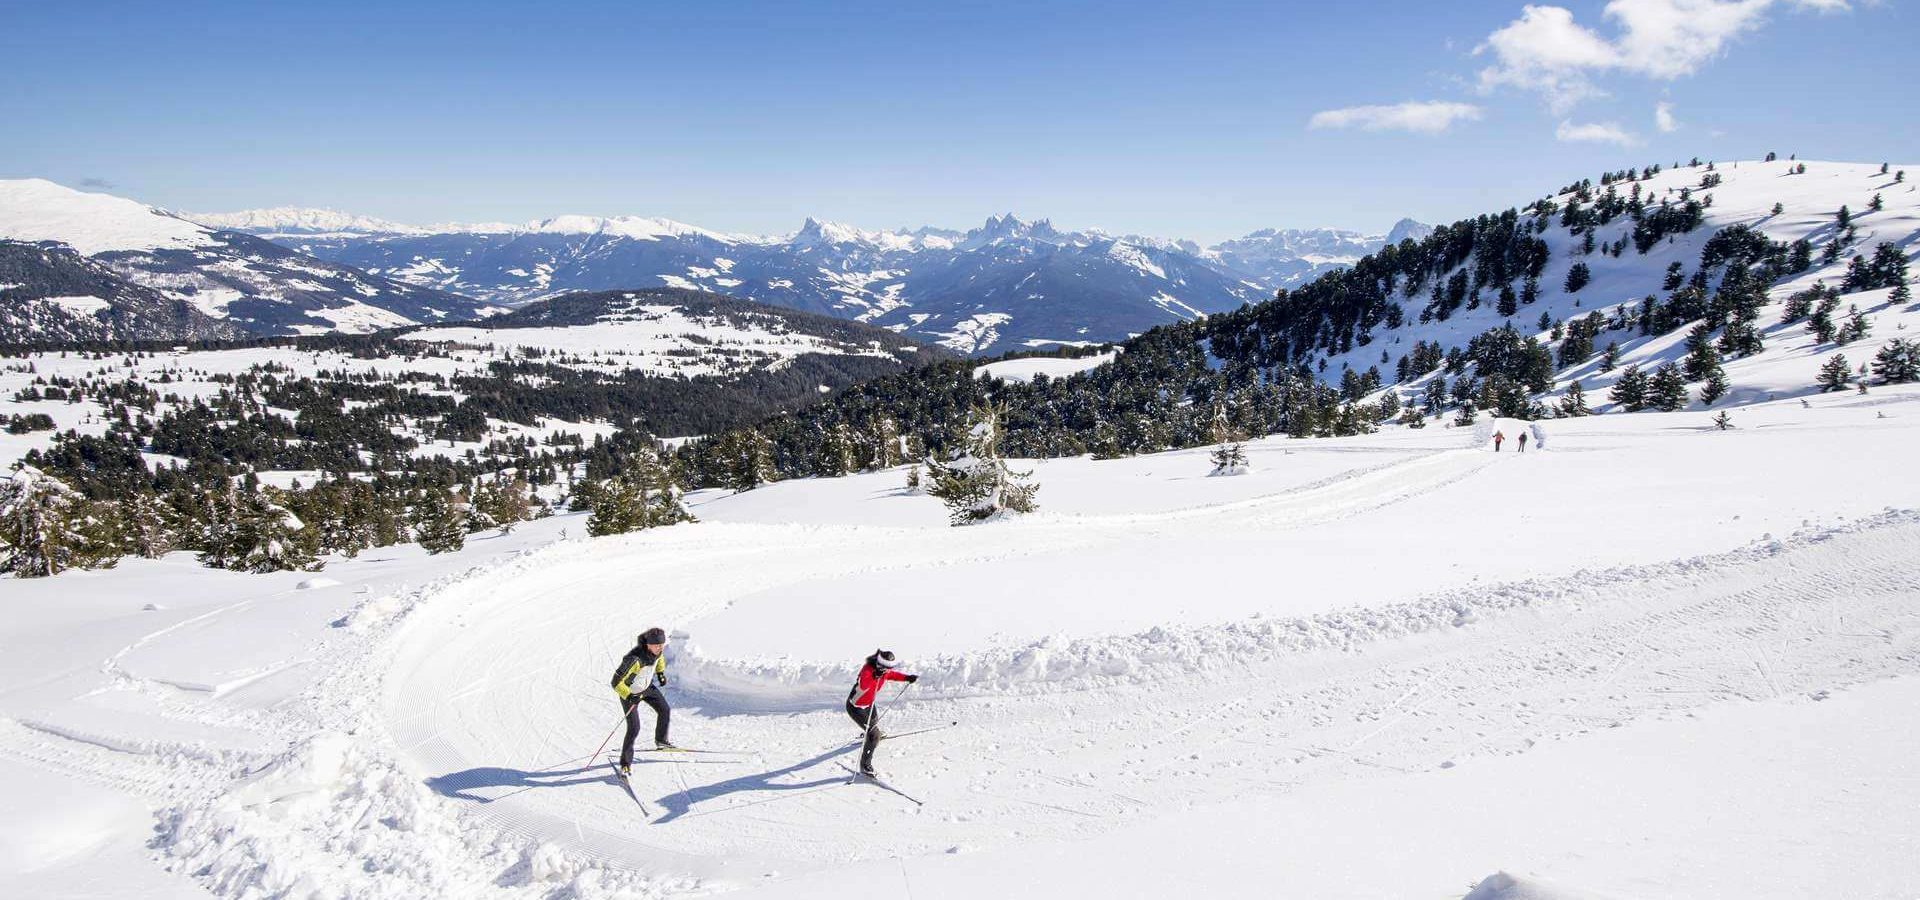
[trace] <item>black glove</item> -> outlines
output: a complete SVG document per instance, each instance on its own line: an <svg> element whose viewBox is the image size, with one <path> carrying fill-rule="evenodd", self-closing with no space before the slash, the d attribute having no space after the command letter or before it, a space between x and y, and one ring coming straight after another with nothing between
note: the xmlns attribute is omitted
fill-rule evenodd
<svg viewBox="0 0 1920 900"><path fill-rule="evenodd" d="M666 686L668 682L667 675L663 672L658 672L655 677L656 684L660 686Z"/></svg>
<svg viewBox="0 0 1920 900"><path fill-rule="evenodd" d="M910 684L915 683L919 680L919 676L916 674L908 674L903 677L905 681Z"/></svg>

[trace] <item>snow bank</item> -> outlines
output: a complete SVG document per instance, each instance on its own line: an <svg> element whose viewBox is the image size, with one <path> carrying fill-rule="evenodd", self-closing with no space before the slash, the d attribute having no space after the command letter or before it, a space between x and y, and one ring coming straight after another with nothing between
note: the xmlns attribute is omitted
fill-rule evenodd
<svg viewBox="0 0 1920 900"><path fill-rule="evenodd" d="M1529 878L1519 878L1502 871L1483 879L1462 900L1609 900L1602 895L1559 887L1537 879Z"/></svg>
<svg viewBox="0 0 1920 900"><path fill-rule="evenodd" d="M1741 549L1660 563L1575 572L1569 575L1455 589L1392 605L1343 609L1302 617L1262 618L1190 628L1158 627L1136 634L1072 639L1050 637L1029 643L905 662L907 667L926 676L922 696L959 697L1081 689L1185 676L1301 652L1354 650L1370 643L1467 626L1485 617L1519 609L1576 606L1617 598L1644 582L1679 578L1769 558L1843 534L1920 523L1920 510L1892 510L1843 525L1805 529L1785 539L1766 538ZM737 661L709 658L694 639L681 644L672 662L680 690L729 710L808 709L836 700L855 675L857 665L817 663L782 659Z"/></svg>
<svg viewBox="0 0 1920 900"><path fill-rule="evenodd" d="M169 870L191 876L217 897L395 898L500 896L534 887L549 897L581 898L647 896L696 887L688 881L659 882L537 842L508 835L457 812L452 802L391 764L366 752L351 736L335 732L314 733L214 799L163 811L152 846Z"/></svg>

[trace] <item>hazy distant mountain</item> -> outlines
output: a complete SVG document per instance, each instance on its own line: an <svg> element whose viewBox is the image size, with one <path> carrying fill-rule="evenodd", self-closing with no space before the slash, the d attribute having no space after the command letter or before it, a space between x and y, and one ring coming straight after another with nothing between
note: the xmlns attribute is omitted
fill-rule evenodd
<svg viewBox="0 0 1920 900"><path fill-rule="evenodd" d="M42 179L0 180L0 241L13 243L6 253L9 274L0 280L9 317L8 334L27 340L72 336L165 339L340 331L359 332L420 322L471 319L485 312L474 300L403 281L374 276L341 264L317 259L247 233L218 230L128 199L72 190Z"/></svg>
<svg viewBox="0 0 1920 900"><path fill-rule="evenodd" d="M1050 222L996 215L968 232L929 228L906 231L871 231L810 218L793 234L773 237L728 234L659 218L563 216L520 225L405 226L328 210L282 209L193 216L197 221L247 231L311 255L394 279L511 306L569 291L601 291L666 286L701 290L878 325L966 353L998 352L1027 346L1119 340L1157 325L1233 308L1378 248L1386 238L1331 231L1262 232L1212 249L1185 242L1055 229Z"/></svg>

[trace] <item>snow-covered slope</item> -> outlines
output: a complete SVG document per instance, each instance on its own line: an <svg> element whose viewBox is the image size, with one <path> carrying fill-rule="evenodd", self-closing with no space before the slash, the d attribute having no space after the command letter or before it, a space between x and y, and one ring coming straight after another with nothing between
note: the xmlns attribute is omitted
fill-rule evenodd
<svg viewBox="0 0 1920 900"><path fill-rule="evenodd" d="M716 376L783 369L800 356L865 356L901 366L933 360L942 356L892 332L870 326L683 289L654 289L646 291L575 293L549 299L487 321L484 326L429 327L406 332L405 339L493 350L534 351L570 367L682 377Z"/></svg>
<svg viewBox="0 0 1920 900"><path fill-rule="evenodd" d="M1811 392L1821 361L1843 352L1854 367L1869 362L1886 340L1911 336L1920 325L1920 306L1892 304L1887 288L1843 294L1836 320L1857 306L1871 326L1868 335L1845 346L1817 340L1806 321L1781 323L1786 297L1819 283L1841 289L1849 262L1856 255L1871 257L1879 243L1889 243L1909 260L1920 253L1920 193L1912 178L1898 179L1902 168L1920 173L1920 164L1872 164L1781 159L1771 162L1748 160L1669 168L1635 183L1617 182L1612 187L1623 197L1635 186L1651 206L1664 200L1678 206L1684 193L1705 205L1699 227L1658 240L1642 255L1631 238L1635 222L1625 215L1591 230L1596 248L1625 240L1623 253L1583 252L1587 236L1573 233L1555 214L1538 236L1550 249L1550 257L1538 279L1539 298L1507 317L1498 309L1496 284L1443 320L1422 318L1432 285L1447 281L1449 272L1436 273L1411 296L1395 294L1404 321L1400 328L1379 327L1344 352L1318 353L1306 361L1329 382L1339 383L1345 370L1378 369L1386 383L1395 381L1396 362L1421 342L1464 349L1474 336L1507 323L1560 354L1552 328L1597 312L1611 322L1619 312L1637 312L1645 298L1666 299L1673 291L1665 287L1670 265L1689 278L1702 267L1702 248L1723 228L1746 225L1775 242L1809 241L1813 251L1813 267L1771 285L1757 324L1765 348L1760 353L1724 361L1733 403ZM1646 372L1684 357L1689 323L1670 333L1644 335L1636 328L1607 328L1593 338L1594 353L1556 368L1557 387L1541 399L1556 402L1570 382L1579 380L1594 409L1611 410L1606 394L1630 364ZM1842 205L1850 208L1853 239L1832 262L1822 260L1825 246L1842 236L1835 220ZM1407 400L1419 398L1438 373L1416 371L1398 389ZM1568 272L1576 265L1586 266L1591 280L1576 291L1566 290ZM1601 351L1611 342L1620 346L1618 365L1603 373ZM1722 272L1714 270L1708 289L1717 288ZM1714 188L1700 187L1708 175L1717 178ZM1564 210L1570 194L1552 198ZM1868 209L1876 194L1881 198L1881 210ZM1472 272L1472 260L1451 272Z"/></svg>
<svg viewBox="0 0 1920 900"><path fill-rule="evenodd" d="M0 891L19 896L268 896L602 898L723 893L784 900L911 892L916 896L1249 896L1288 891L1329 900L1390 897L1710 900L1899 897L1920 881L1913 760L1920 678L1920 482L1897 478L1920 424L1920 387L1749 405L1731 432L1695 412L1545 422L1546 451L1491 453L1469 429L1402 430L1341 440L1256 442L1250 476L1209 480L1203 452L1037 462L1041 512L987 527L950 529L938 501L900 491L900 470L692 497L699 523L591 540L579 515L560 515L429 558L410 545L331 562L326 573L253 576L200 568L185 556L12 582L0 634ZM605 681L636 630L667 627L675 741L739 755L639 756L630 796L594 754L619 717ZM845 779L857 732L838 708L857 658L884 644L924 678L882 701L888 731L959 724L882 743L879 764L891 783L927 805ZM1540 503L1543 484L1578 501Z"/></svg>
<svg viewBox="0 0 1920 900"><path fill-rule="evenodd" d="M476 318L485 308L467 298L377 276L307 256L249 234L217 230L124 198L72 190L41 179L0 181L0 240L16 246L69 249L116 282L87 294L106 306L82 309L62 323L17 310L26 303L46 304L70 277L57 270L66 264L30 267L31 254L14 253L16 273L10 277L3 300L14 310L5 340L45 340L84 336L127 338L191 338L238 333L279 334L330 331L362 332L419 322ZM191 306L198 317L177 313L156 317L150 301L131 305L133 295L154 295ZM209 326L207 319L222 320L227 327Z"/></svg>
<svg viewBox="0 0 1920 900"><path fill-rule="evenodd" d="M791 236L757 237L720 233L658 218L562 216L517 226L475 225L400 226L323 210L264 210L197 216L199 220L262 235L309 253L407 281L510 305L568 290L606 290L660 286L693 288L880 325L966 353L995 353L1023 347L1123 339L1153 326L1232 308L1378 248L1384 238L1328 230L1264 232L1208 250L1187 242L1057 230L1049 223L995 215L973 230L874 231L810 218ZM1425 226L1403 221L1394 233L1412 233Z"/></svg>

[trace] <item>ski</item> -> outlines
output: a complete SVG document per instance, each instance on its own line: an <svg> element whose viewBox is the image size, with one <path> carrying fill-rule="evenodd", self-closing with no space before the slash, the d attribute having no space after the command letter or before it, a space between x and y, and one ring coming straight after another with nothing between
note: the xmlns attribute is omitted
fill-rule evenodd
<svg viewBox="0 0 1920 900"><path fill-rule="evenodd" d="M885 734L882 739L883 741L938 731L957 726L958 721L896 733ZM860 746L865 738L857 738L844 745L849 747Z"/></svg>
<svg viewBox="0 0 1920 900"><path fill-rule="evenodd" d="M618 758L610 755L607 758L610 767L613 771L615 779L620 783L623 788L639 807L644 816L651 817L651 812L648 806L638 797L631 784L629 777L620 770Z"/></svg>
<svg viewBox="0 0 1920 900"><path fill-rule="evenodd" d="M741 756L752 755L752 751L741 751L694 748L654 748L637 751L648 753L669 753L720 755Z"/></svg>
<svg viewBox="0 0 1920 900"><path fill-rule="evenodd" d="M850 785L864 781L875 786L892 793L920 807L924 806L925 802L893 786L877 776L867 775L844 763L836 763L851 774L851 778L845 783Z"/></svg>

